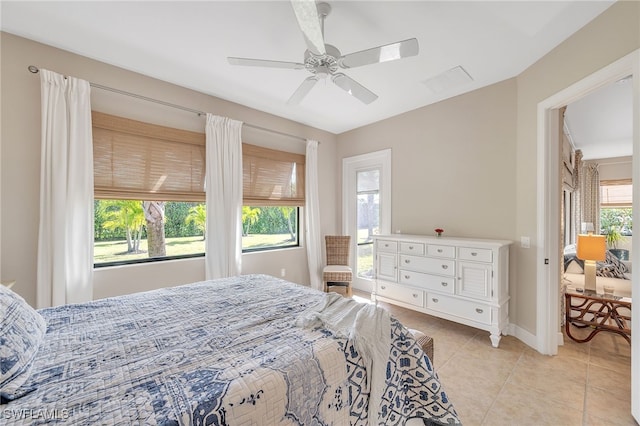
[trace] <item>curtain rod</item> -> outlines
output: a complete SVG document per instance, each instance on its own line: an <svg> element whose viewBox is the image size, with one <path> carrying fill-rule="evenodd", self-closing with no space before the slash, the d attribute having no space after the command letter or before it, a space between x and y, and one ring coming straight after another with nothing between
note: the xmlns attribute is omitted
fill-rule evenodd
<svg viewBox="0 0 640 426"><path fill-rule="evenodd" d="M139 99L177 109L193 113L199 116L206 116L207 113L202 111L163 101L137 94L114 88L91 82L89 82L90 86L99 89L112 92L123 95ZM306 142L308 140L303 137L275 130L248 123L243 122L243 125L256 129L291 138ZM30 72L35 74L39 73L39 67L31 65L27 67Z"/></svg>

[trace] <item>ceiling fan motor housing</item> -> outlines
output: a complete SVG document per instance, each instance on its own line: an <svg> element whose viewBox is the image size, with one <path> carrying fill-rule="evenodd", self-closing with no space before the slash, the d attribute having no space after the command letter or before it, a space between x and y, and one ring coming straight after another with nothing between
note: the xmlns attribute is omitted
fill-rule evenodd
<svg viewBox="0 0 640 426"><path fill-rule="evenodd" d="M304 59L305 68L310 72L314 74L327 74L325 73L333 74L338 70L339 66L338 60L341 56L340 51L334 46L325 43L326 55L316 55L308 50L305 51L305 61Z"/></svg>

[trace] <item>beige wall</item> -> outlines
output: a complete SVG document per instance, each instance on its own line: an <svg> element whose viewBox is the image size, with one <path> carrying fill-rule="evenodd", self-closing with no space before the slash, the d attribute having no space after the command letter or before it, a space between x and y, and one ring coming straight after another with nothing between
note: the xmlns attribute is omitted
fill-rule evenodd
<svg viewBox="0 0 640 426"><path fill-rule="evenodd" d="M392 149L392 231L408 234L433 234L435 228L443 228L446 235L486 238L515 239L516 186L514 177L516 173L516 79L511 79L485 88L338 135L338 159L387 148ZM512 261L510 274L514 276L516 263Z"/></svg>
<svg viewBox="0 0 640 426"><path fill-rule="evenodd" d="M600 180L611 180L632 179L632 156L627 157L619 157L586 161L585 163L594 162L598 164L598 169Z"/></svg>
<svg viewBox="0 0 640 426"><path fill-rule="evenodd" d="M2 208L0 227L0 280L17 279L14 289L35 306L36 292L36 267L40 166L40 88L39 77L27 71L27 66L32 65L85 79L93 82L191 108L226 116L260 126L309 138L320 140L319 159L321 213L323 234L337 231L336 201L339 194L336 189L336 135L203 94L5 33L1 33L2 53L1 71L2 103L0 151L0 201ZM95 271L95 297L101 297L204 279L204 259L165 262L151 265L135 265L117 268L102 268ZM93 89L91 102L105 112L125 111L133 118L151 119L164 124L204 129L204 120L194 115L121 96ZM309 282L305 250L301 248L243 255L243 273L260 272L280 276L280 268L286 268L286 279L304 284ZM293 140L278 141L263 132L249 131L247 134L254 144L270 138L270 146L288 144L294 150L304 152L304 143Z"/></svg>

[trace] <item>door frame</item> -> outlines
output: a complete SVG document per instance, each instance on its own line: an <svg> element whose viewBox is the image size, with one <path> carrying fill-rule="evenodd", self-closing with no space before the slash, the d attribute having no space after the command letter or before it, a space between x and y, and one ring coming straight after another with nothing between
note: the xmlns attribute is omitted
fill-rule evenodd
<svg viewBox="0 0 640 426"><path fill-rule="evenodd" d="M356 235L357 229L356 215L357 211L355 196L357 190L356 181L357 172L376 168L380 168L380 234L391 234L391 148L344 158L343 159L342 182L343 180L342 191L343 196L342 205L342 234L347 235ZM355 268L357 260L357 240L352 237L351 250L351 256L354 272L352 286L357 289L369 292L373 290L372 281L358 277Z"/></svg>
<svg viewBox="0 0 640 426"><path fill-rule="evenodd" d="M537 115L537 162L538 166L537 187L537 238L538 242L537 257L537 300L536 349L543 354L555 355L562 340L559 324L559 285L560 269L558 260L560 223L560 185L558 145L560 134L557 110L602 87L629 75L633 75L633 142L632 177L635 182L640 182L640 48L553 95L538 104ZM640 422L640 340L632 337L631 386L632 415ZM640 330L640 304L633 304L631 330ZM640 277L632 277L632 294L640 295ZM640 205L634 200L640 200L640 184L633 186L634 207ZM632 264L640 265L640 249L632 250ZM632 246L640 248L640 236L635 233L632 237ZM633 220L640 224L640 208L633 208Z"/></svg>

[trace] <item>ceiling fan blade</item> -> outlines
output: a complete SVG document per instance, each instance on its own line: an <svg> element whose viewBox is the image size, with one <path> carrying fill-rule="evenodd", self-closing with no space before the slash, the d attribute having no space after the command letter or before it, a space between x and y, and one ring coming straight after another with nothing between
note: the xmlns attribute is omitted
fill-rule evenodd
<svg viewBox="0 0 640 426"><path fill-rule="evenodd" d="M416 38L410 39L394 43L344 55L338 61L339 65L344 68L352 68L370 64L386 62L403 58L417 55L419 51L419 46Z"/></svg>
<svg viewBox="0 0 640 426"><path fill-rule="evenodd" d="M257 59L244 58L234 57L228 57L228 62L233 65L249 66L268 67L272 68L295 69L304 69L305 65L301 63L290 62L282 61L277 61Z"/></svg>
<svg viewBox="0 0 640 426"><path fill-rule="evenodd" d="M339 87L365 104L369 104L376 100L378 96L354 80L342 73L337 73L332 76L333 82Z"/></svg>
<svg viewBox="0 0 640 426"><path fill-rule="evenodd" d="M290 105L295 105L299 104L302 100L309 92L314 86L319 79L315 76L310 76L302 82L300 86L296 90L286 103Z"/></svg>
<svg viewBox="0 0 640 426"><path fill-rule="evenodd" d="M303 34L309 51L316 55L322 55L326 54L323 32L315 0L290 0L297 19L298 24Z"/></svg>

